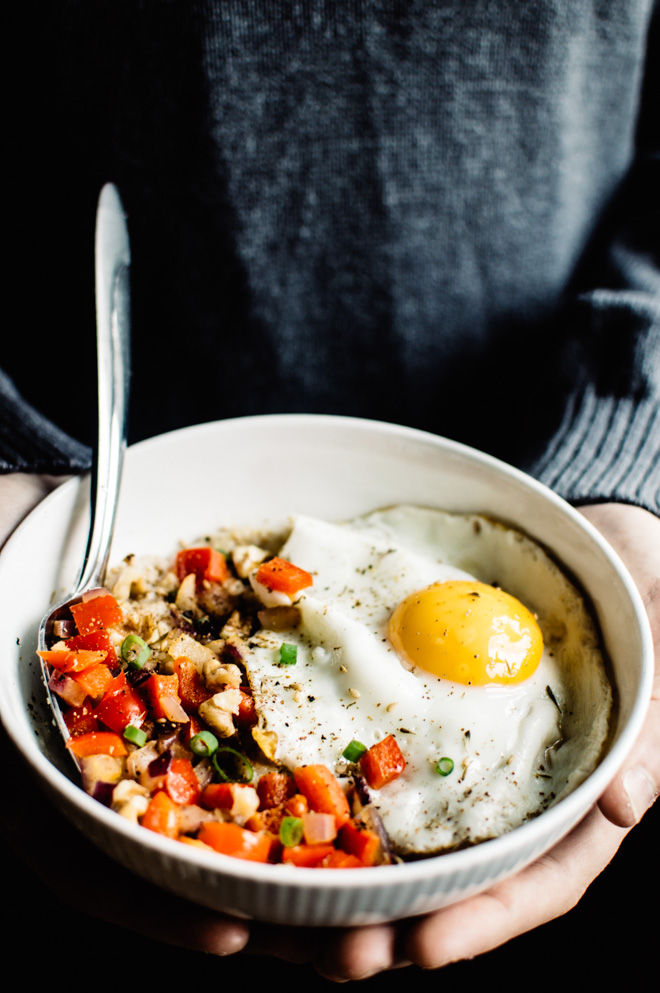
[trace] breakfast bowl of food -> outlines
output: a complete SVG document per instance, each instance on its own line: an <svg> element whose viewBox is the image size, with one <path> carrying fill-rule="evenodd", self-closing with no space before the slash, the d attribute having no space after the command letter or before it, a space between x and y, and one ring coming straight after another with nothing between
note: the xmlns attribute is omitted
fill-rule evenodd
<svg viewBox="0 0 660 993"><path fill-rule="evenodd" d="M200 425L142 442L129 448L108 576L60 626L38 658L37 633L42 614L73 585L87 534L87 482L74 478L53 492L16 531L0 555L0 588L5 609L0 700L3 722L37 778L73 825L112 857L141 876L196 903L242 917L295 925L353 925L397 919L432 911L485 889L546 852L588 812L620 767L640 730L650 694L653 649L641 600L620 560L580 513L530 477L473 449L414 429L353 418L274 414ZM41 663L65 725L64 739L52 718ZM17 581L27 560L39 563L27 586Z"/></svg>

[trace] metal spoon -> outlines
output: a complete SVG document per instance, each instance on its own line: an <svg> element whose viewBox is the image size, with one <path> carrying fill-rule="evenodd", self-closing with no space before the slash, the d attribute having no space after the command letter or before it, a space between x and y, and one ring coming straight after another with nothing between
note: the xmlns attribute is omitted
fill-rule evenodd
<svg viewBox="0 0 660 993"><path fill-rule="evenodd" d="M130 293L129 283L130 249L123 208L117 189L113 184L106 184L101 191L97 207L95 242L95 271L98 387L98 443L91 474L91 513L89 537L78 581L71 593L43 617L38 634L38 650L44 650L60 638L61 621L72 621L70 607L81 601L85 592L103 586L114 526L124 455L129 371ZM64 740L70 738L57 697L49 688L50 671L43 659L41 664L50 704Z"/></svg>

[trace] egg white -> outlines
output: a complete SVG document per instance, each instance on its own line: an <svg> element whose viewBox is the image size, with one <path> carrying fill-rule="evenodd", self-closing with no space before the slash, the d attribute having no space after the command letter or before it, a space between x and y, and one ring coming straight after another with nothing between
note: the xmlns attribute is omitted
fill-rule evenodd
<svg viewBox="0 0 660 993"><path fill-rule="evenodd" d="M353 738L368 746L393 733L407 761L406 770L397 780L372 794L395 850L403 855L428 854L502 834L534 815L576 785L596 764L607 730L611 694L593 625L581 596L540 547L523 536L485 518L399 506L339 526L304 516L294 518L291 534L279 554L313 574L314 586L299 597L301 626L288 632L259 631L252 639L245 663L259 717L256 736L273 760L291 768L321 761L339 774L350 771L341 753ZM470 577L501 586L538 614L546 646L537 671L525 681L511 685L464 686L403 664L385 635L392 610L408 595L440 580ZM298 645L297 663L290 666L279 665L279 647L283 641ZM454 761L453 773L443 778L435 769L442 756Z"/></svg>

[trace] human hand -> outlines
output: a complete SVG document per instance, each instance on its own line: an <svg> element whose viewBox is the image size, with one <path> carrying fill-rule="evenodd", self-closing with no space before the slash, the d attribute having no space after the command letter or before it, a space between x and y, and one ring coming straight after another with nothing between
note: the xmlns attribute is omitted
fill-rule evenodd
<svg viewBox="0 0 660 993"><path fill-rule="evenodd" d="M614 503L584 507L583 513L609 541L626 564L641 593L651 621L655 647L656 669L653 697L643 731L623 769L586 818L551 851L517 875L472 898L425 917L402 922L302 936L288 930L256 927L247 949L300 961L312 959L322 976L339 979L360 979L399 965L414 963L425 968L436 968L486 952L567 912L577 903L589 885L608 864L627 833L655 799L660 787L660 632L660 519L639 508Z"/></svg>
<svg viewBox="0 0 660 993"><path fill-rule="evenodd" d="M18 473L0 475L0 548L22 520L41 500L65 478L38 474Z"/></svg>

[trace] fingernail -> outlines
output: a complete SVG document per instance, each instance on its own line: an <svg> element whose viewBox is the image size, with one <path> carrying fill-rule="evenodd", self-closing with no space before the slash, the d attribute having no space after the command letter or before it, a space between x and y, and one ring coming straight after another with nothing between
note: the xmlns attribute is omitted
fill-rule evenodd
<svg viewBox="0 0 660 993"><path fill-rule="evenodd" d="M330 971L325 971L321 966L315 966L317 972L320 977L325 979L331 982L338 983L345 983L350 981L344 977L340 977L335 975Z"/></svg>
<svg viewBox="0 0 660 993"><path fill-rule="evenodd" d="M623 779L623 785L629 800L636 822L640 821L642 816L655 800L657 795L657 787L648 772L640 766L635 766L626 772Z"/></svg>
<svg viewBox="0 0 660 993"><path fill-rule="evenodd" d="M352 973L349 979L346 975L340 976L334 971L335 967L333 962L326 963L324 960L315 963L316 971L325 979L337 983L343 983L351 981L360 981L371 978L376 975L386 970L390 967L391 963L387 963L380 966L372 967L359 975Z"/></svg>

